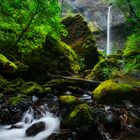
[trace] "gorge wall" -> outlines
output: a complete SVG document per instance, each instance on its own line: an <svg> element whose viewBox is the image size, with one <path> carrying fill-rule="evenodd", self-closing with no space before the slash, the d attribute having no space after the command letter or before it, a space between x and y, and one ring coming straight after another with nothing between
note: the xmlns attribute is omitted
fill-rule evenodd
<svg viewBox="0 0 140 140"><path fill-rule="evenodd" d="M98 48L105 51L106 49L106 38L107 16L108 4L105 3L104 0L64 0L63 3L64 6L63 6L62 10L63 16L68 15L69 15L72 13L81 13L85 18L87 20L93 31L92 31L93 33L96 37L96 44ZM126 37L128 33L125 31L126 27L125 22L125 18L121 10L115 5L113 5L111 9L111 42L112 50L114 50L114 51L122 48L126 39Z"/></svg>

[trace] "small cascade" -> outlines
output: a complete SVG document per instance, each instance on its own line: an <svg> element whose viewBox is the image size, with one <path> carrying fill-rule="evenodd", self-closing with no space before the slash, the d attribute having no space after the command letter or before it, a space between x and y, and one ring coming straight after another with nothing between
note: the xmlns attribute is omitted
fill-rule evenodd
<svg viewBox="0 0 140 140"><path fill-rule="evenodd" d="M25 112L21 121L13 125L1 126L0 127L0 140L45 140L43 139L47 140L48 137L53 133L59 130L60 122L59 118L54 116L52 113L50 113L47 107L47 105L44 105L40 106L40 111L38 110L40 113L41 114L37 116L36 113L37 110L35 110L32 108ZM30 134L30 136L26 136L28 135L29 131L31 133L34 131L30 129L37 129L36 126L39 124L39 125L41 124L42 126L39 126L39 129L43 128L42 130L37 132L36 134ZM34 126L35 126L35 128L33 128ZM27 132L28 130L28 133Z"/></svg>
<svg viewBox="0 0 140 140"><path fill-rule="evenodd" d="M111 19L110 21L111 17L111 9L112 5L108 7L107 21L107 42L106 55L110 55L111 53L110 39L110 23Z"/></svg>

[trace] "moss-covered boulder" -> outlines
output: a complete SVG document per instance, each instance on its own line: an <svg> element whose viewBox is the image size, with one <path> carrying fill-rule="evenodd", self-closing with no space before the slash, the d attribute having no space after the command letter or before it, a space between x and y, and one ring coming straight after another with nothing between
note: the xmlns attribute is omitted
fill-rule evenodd
<svg viewBox="0 0 140 140"><path fill-rule="evenodd" d="M120 80L121 79L116 80L110 79L111 80L107 80L103 82L93 91L93 95L95 100L100 103L111 103L120 101L124 99L132 100L136 100L139 101L140 99L140 82L135 81L131 81L131 84L130 82L129 84L130 81L122 80L124 79Z"/></svg>
<svg viewBox="0 0 140 140"><path fill-rule="evenodd" d="M86 104L79 104L81 105L77 105L74 109L69 115L67 120L67 124L69 127L74 129L78 128L82 129L83 128L87 129L86 128L92 125L94 120L93 119L93 112L91 108L91 107Z"/></svg>
<svg viewBox="0 0 140 140"><path fill-rule="evenodd" d="M74 96L68 95L63 95L59 97L59 100L62 105L67 106L74 106L79 104L82 102L78 99L79 98Z"/></svg>
<svg viewBox="0 0 140 140"><path fill-rule="evenodd" d="M63 19L62 22L65 26L67 31L68 31L68 35L67 36L62 38L62 40L68 44L70 44L76 52L80 56L79 58L82 65L83 69L86 69L93 68L93 67L99 60L99 55L97 49L97 47L95 45L95 39L90 30L87 24L87 23L82 16L83 15L77 14L76 15L68 17Z"/></svg>
<svg viewBox="0 0 140 140"><path fill-rule="evenodd" d="M14 73L16 71L17 67L13 62L9 60L2 54L0 54L0 72L1 74L5 74Z"/></svg>
<svg viewBox="0 0 140 140"><path fill-rule="evenodd" d="M19 94L21 95L14 96L9 99L9 103L14 106L15 106L22 103L26 101L27 97L27 95L23 94Z"/></svg>
<svg viewBox="0 0 140 140"><path fill-rule="evenodd" d="M46 82L48 79L50 73L56 75L56 74L65 75L69 75L69 73L76 73L79 71L80 67L78 64L77 56L75 52L72 50L70 46L59 40L56 40L51 37L47 36L49 37L46 37L46 41L41 48L36 49L29 54L25 58L25 62L28 66L29 64L29 69L32 80L33 79L39 82Z"/></svg>
<svg viewBox="0 0 140 140"><path fill-rule="evenodd" d="M103 59L95 65L93 69L89 75L86 77L89 79L95 79L101 81L105 81L103 80L109 79L109 78L113 73L115 71L119 70L120 65L119 64L118 60L113 58L111 58L105 59L107 58Z"/></svg>
<svg viewBox="0 0 140 140"><path fill-rule="evenodd" d="M22 85L21 90L24 94L31 96L34 95L41 96L39 95L43 94L44 91L42 87L36 83L34 82L26 82Z"/></svg>

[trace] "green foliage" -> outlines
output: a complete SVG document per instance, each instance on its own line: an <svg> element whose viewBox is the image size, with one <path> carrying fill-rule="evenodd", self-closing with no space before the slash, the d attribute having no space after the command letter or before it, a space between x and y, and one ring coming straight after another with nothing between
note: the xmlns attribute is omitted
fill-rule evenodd
<svg viewBox="0 0 140 140"><path fill-rule="evenodd" d="M126 43L126 47L124 53L126 56L126 52L127 53L131 50L139 50L140 46L140 33L136 33L132 34L132 35L128 37L128 39Z"/></svg>
<svg viewBox="0 0 140 140"><path fill-rule="evenodd" d="M87 78L92 79L96 79L102 81L103 81L110 78L110 77L113 73L115 71L119 70L119 64L117 59L111 58L105 59L107 58L100 60L94 67L92 71L87 77Z"/></svg>
<svg viewBox="0 0 140 140"><path fill-rule="evenodd" d="M0 40L1 44L0 45L0 49L6 51L16 50L18 48L22 53L26 53L30 51L30 50L34 48L39 47L44 40L47 34L52 36L55 38L59 38L61 33L64 33L64 29L62 24L60 24L61 19L60 16L60 8L57 0L31 0L33 1L27 0L22 1L20 0L0 0Z"/></svg>
<svg viewBox="0 0 140 140"><path fill-rule="evenodd" d="M128 37L128 41L127 39L125 47L124 52L125 68L125 71L128 72L135 69L140 69L140 48L139 50L140 46L140 33L135 33Z"/></svg>

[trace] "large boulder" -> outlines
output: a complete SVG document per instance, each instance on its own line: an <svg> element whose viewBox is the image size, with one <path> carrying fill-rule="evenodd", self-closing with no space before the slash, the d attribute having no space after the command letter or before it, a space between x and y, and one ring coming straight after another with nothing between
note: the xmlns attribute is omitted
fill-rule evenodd
<svg viewBox="0 0 140 140"><path fill-rule="evenodd" d="M86 104L81 104L77 106L76 106L73 111L69 114L67 121L67 125L71 128L75 129L78 128L82 130L82 129L85 130L84 132L92 125L93 125L94 120L93 119L93 112L91 108L91 107Z"/></svg>
<svg viewBox="0 0 140 140"><path fill-rule="evenodd" d="M106 104L116 102L126 99L125 100L127 99L130 100L139 101L140 99L140 82L136 81L134 81L130 78L129 80L129 77L126 81L126 76L125 78L115 79L110 79L103 82L93 91L93 95L95 100L100 103L108 103Z"/></svg>
<svg viewBox="0 0 140 140"><path fill-rule="evenodd" d="M98 57L98 53L97 49L95 45L95 39L92 34L88 26L86 21L84 19L80 14L76 14L78 15L68 17L63 19L62 22L65 26L67 31L68 31L68 35L67 36L62 38L62 40L68 44L69 44L74 47L73 48L79 55L81 59L81 63L86 66L85 67L86 69L91 68L97 63L99 59Z"/></svg>
<svg viewBox="0 0 140 140"><path fill-rule="evenodd" d="M70 46L67 45L63 42L59 40L55 40L54 38L48 36L47 38L46 36L46 41L41 48L36 49L29 54L25 58L25 62L28 66L29 64L29 69L31 77L31 79L35 80L38 82L46 82L49 74L58 75L56 74L64 75L68 75L71 73L76 73L78 72L80 68L78 64L77 57L76 53L72 50Z"/></svg>

